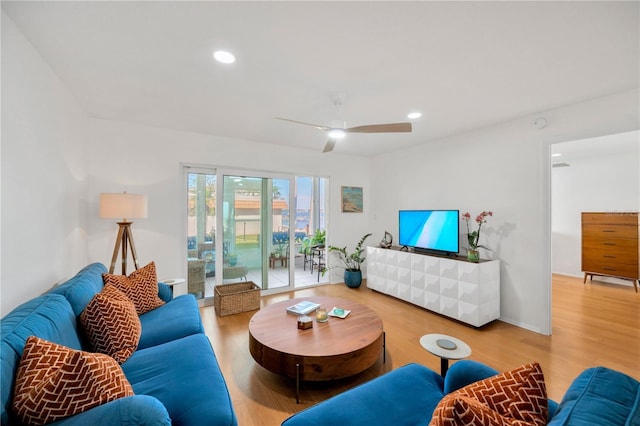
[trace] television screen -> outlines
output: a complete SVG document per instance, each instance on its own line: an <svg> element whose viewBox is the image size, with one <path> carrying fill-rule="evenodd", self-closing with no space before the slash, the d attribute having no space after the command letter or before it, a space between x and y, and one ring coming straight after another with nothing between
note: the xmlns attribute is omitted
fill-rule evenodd
<svg viewBox="0 0 640 426"><path fill-rule="evenodd" d="M455 253L459 252L459 210L401 210L399 213L399 245L421 249Z"/></svg>

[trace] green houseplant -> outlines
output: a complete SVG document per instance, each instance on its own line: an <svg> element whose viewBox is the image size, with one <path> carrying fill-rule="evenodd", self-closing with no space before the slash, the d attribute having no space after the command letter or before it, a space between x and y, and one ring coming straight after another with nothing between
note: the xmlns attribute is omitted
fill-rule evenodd
<svg viewBox="0 0 640 426"><path fill-rule="evenodd" d="M323 247L325 246L326 236L326 231L324 230L317 229L315 232L311 241L313 246Z"/></svg>
<svg viewBox="0 0 640 426"><path fill-rule="evenodd" d="M361 265L365 260L363 244L368 237L372 235L370 232L361 238L357 244L353 252L348 252L347 247L343 247L329 246L328 251L334 254L336 258L340 260L345 269L344 280L346 285L351 288L358 288L361 284L362 280Z"/></svg>

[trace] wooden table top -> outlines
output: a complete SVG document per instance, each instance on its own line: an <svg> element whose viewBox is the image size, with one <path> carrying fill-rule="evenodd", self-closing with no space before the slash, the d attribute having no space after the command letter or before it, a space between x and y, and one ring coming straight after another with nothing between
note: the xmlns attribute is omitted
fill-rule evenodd
<svg viewBox="0 0 640 426"><path fill-rule="evenodd" d="M280 353L305 357L323 357L351 353L367 347L380 338L383 332L383 324L381 318L369 307L353 301L339 298L314 296L288 300L270 305L262 309L254 315L249 324L250 337L262 345ZM298 316L287 313L286 308L304 300L313 301L329 311L334 307L352 311L345 319L330 316L328 322L320 323L315 320L315 312L308 314L313 320L313 327L306 330L297 329L297 322Z"/></svg>

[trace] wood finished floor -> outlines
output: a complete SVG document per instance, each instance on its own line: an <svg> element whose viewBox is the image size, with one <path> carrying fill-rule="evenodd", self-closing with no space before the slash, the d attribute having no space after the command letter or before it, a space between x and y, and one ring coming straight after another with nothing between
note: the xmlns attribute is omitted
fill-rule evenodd
<svg viewBox="0 0 640 426"><path fill-rule="evenodd" d="M264 425L275 426L294 413L363 382L410 362L421 363L439 372L439 359L426 352L419 344L419 337L429 333L448 334L460 338L469 344L473 351L470 358L490 365L499 370L506 370L531 361L538 361L542 366L549 396L559 401L571 382L585 368L602 365L618 370L640 379L640 293L635 293L632 287L601 283L597 281L584 285L581 279L557 275L553 277L553 336L545 336L497 321L477 330L394 298L371 291L364 285L358 289L350 289L343 285L328 285L262 297L262 306L297 297L306 297L314 295L348 298L370 306L382 318L386 334L386 364L381 359L366 371L353 377L331 382L302 383L299 404L295 403L295 381L273 374L256 364L248 351L248 323L255 311L217 318L213 306L202 307L201 311L206 333L210 339L228 385L240 426Z"/></svg>

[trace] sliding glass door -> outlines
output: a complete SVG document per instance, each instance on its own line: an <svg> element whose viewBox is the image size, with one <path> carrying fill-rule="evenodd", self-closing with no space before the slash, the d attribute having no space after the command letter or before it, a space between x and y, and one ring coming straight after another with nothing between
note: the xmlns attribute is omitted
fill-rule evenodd
<svg viewBox="0 0 640 426"><path fill-rule="evenodd" d="M257 172L186 167L188 204L187 257L189 276L189 292L211 303L215 285L244 281L252 281L259 285L264 292L279 292L295 287L328 282L321 270L324 261L318 257L325 252L317 250L312 251L308 248L317 244L315 236L326 233L325 207L326 203L325 185L326 179L314 177L298 177Z"/></svg>

